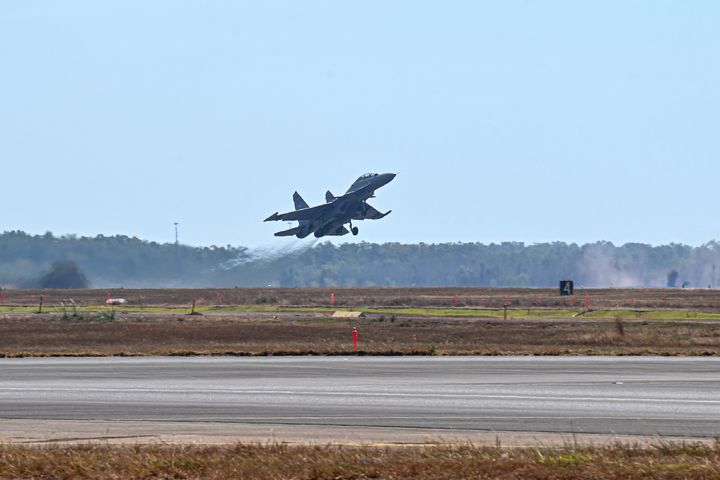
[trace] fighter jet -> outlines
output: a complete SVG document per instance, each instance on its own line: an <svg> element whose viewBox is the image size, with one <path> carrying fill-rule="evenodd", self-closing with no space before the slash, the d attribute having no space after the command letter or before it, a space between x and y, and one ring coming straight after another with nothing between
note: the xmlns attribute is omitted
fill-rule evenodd
<svg viewBox="0 0 720 480"><path fill-rule="evenodd" d="M350 233L358 235L358 228L352 225L352 220L378 219L383 218L391 212L381 213L366 202L370 198L374 198L374 192L394 179L397 174L389 173L380 174L374 173L368 173L359 177L350 187L344 195L336 197L328 190L326 194L326 203L321 205L309 207L296 190L293 195L295 210L291 212L280 214L276 212L263 221L299 221L299 226L275 233L274 236L295 236L299 238L304 238L311 234L318 238L325 236L341 236ZM350 229L345 228L345 224L349 224Z"/></svg>

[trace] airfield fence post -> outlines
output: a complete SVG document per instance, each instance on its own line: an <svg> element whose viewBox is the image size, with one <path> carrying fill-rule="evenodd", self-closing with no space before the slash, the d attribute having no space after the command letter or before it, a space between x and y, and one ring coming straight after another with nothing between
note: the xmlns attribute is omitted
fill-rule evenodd
<svg viewBox="0 0 720 480"><path fill-rule="evenodd" d="M43 302L44 298L43 295L40 295L39 306L38 312L36 313L42 313Z"/></svg>
<svg viewBox="0 0 720 480"><path fill-rule="evenodd" d="M194 315L195 313L196 299L193 298L191 311L191 315Z"/></svg>
<svg viewBox="0 0 720 480"><path fill-rule="evenodd" d="M504 311L504 320L507 320L507 312L509 304L508 301L507 296L504 300L504 305L503 303Z"/></svg>

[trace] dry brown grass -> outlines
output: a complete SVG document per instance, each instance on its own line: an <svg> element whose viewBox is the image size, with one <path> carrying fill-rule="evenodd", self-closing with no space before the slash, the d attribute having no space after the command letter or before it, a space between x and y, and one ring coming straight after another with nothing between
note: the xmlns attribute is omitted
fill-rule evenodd
<svg viewBox="0 0 720 480"><path fill-rule="evenodd" d="M159 314L155 315L118 314L111 320L88 315L85 320L63 320L60 315L25 314L0 316L0 355L10 356L49 355L160 355L217 354L243 355L322 354L352 354L352 327L357 324L360 332L360 351L365 354L506 355L620 354L679 355L720 355L720 322L624 321L621 332L614 320L505 321L501 320L373 317L356 321L290 315L282 317L242 315L215 317Z"/></svg>
<svg viewBox="0 0 720 480"><path fill-rule="evenodd" d="M720 449L719 445L688 444L684 445L662 444L651 447L637 447L622 445L598 448L534 448L506 450L501 448L466 445L453 446L372 448L321 446L304 446L236 444L232 446L126 446L122 447L100 446L37 447L17 446L0 446L0 478L89 479L143 478L274 479L453 479L461 478L512 479L571 479L582 478L605 479L632 478L663 479L715 479L720 477Z"/></svg>

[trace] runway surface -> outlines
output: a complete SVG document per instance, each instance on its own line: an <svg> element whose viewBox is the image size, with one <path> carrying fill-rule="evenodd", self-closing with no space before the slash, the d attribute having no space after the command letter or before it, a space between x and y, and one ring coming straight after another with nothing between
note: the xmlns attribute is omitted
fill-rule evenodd
<svg viewBox="0 0 720 480"><path fill-rule="evenodd" d="M0 428L6 437L35 439L62 435L65 427L85 432L83 425L110 425L129 436L152 435L161 431L189 434L198 429L208 432L232 432L237 436L270 426L273 431L293 431L305 437L334 438L330 432L342 432L343 438L366 438L368 430L377 433L369 437L389 438L400 431L449 435L459 432L514 432L622 435L658 435L680 437L711 437L720 435L720 358L622 357L303 357L259 358L201 357L186 358L145 357L141 358L37 358L0 360ZM34 436L23 429L41 432Z"/></svg>

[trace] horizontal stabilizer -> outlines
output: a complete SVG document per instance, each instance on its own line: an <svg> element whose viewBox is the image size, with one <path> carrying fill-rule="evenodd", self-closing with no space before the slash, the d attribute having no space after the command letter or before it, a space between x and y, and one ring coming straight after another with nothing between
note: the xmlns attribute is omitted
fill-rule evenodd
<svg viewBox="0 0 720 480"><path fill-rule="evenodd" d="M293 195L294 207L295 205L295 210L298 210L308 208L309 206L302 198L296 190Z"/></svg>
<svg viewBox="0 0 720 480"><path fill-rule="evenodd" d="M300 231L300 227L297 227L278 232L277 232L273 235L279 237L289 236L293 236L297 235Z"/></svg>
<svg viewBox="0 0 720 480"><path fill-rule="evenodd" d="M265 222L270 221L275 221L280 219L279 216L279 212L276 212L264 220Z"/></svg>
<svg viewBox="0 0 720 480"><path fill-rule="evenodd" d="M326 198L326 202L329 203L333 202L337 198L328 190L325 197Z"/></svg>

